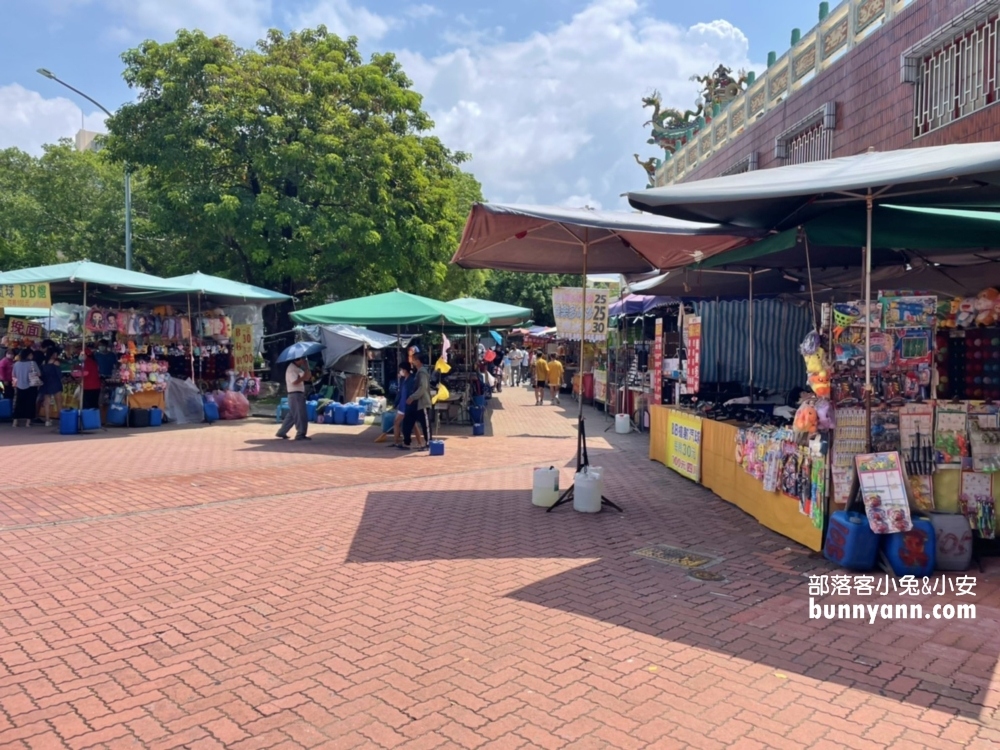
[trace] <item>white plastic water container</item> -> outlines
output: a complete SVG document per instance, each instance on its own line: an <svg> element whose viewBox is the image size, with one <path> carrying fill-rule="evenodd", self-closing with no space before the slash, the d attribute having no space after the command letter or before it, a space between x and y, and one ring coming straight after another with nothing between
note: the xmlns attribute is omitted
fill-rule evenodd
<svg viewBox="0 0 1000 750"><path fill-rule="evenodd" d="M559 470L552 467L547 468L535 468L533 475L532 503L536 506L548 508L555 504L559 496Z"/></svg>
<svg viewBox="0 0 1000 750"><path fill-rule="evenodd" d="M576 473L574 481L573 504L574 510L585 513L595 513L600 512L603 489L602 469L598 467L587 466L580 472Z"/></svg>
<svg viewBox="0 0 1000 750"><path fill-rule="evenodd" d="M615 430L617 434L628 434L631 430L631 424L630 415L626 413L621 413L615 415Z"/></svg>

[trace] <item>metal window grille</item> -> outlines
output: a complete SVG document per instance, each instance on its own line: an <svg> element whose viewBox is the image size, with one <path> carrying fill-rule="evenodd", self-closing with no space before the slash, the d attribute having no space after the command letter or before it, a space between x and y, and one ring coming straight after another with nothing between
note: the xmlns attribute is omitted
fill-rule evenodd
<svg viewBox="0 0 1000 750"><path fill-rule="evenodd" d="M998 99L1000 78L998 44L1000 37L1000 15L996 9L996 1L981 3L903 55L903 81L915 84L914 99L914 136L918 137L938 129L958 119L995 103Z"/></svg>
<svg viewBox="0 0 1000 750"><path fill-rule="evenodd" d="M758 156L756 151L751 153L722 172L722 176L726 176L748 172L756 170L758 165Z"/></svg>
<svg viewBox="0 0 1000 750"><path fill-rule="evenodd" d="M836 125L836 102L829 102L775 139L775 157L782 160L786 164L798 164L832 158L833 135Z"/></svg>

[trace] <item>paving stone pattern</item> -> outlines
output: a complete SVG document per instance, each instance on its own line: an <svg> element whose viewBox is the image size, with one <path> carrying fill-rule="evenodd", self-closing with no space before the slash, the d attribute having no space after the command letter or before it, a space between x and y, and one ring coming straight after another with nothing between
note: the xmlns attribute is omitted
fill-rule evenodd
<svg viewBox="0 0 1000 750"><path fill-rule="evenodd" d="M836 572L829 564L647 458L647 437L603 432L609 421L587 409L591 460L606 469L605 491L626 513L577 514L567 506L547 514L529 503L532 467L555 465L570 483L575 442L575 405L535 407L529 390L508 388L494 401L488 437L471 437L469 428L447 428L445 457L399 453L374 442L375 428L315 426L311 443L273 440L274 424L261 421L63 438L44 428L0 429L5 480L0 502L0 748L694 748L993 748L1000 742L999 690L993 685L1000 637L996 563L977 577L978 620L859 623L807 619L807 575ZM725 576L722 582L693 581L685 570L635 556L636 549L663 543L722 559L710 569Z"/></svg>

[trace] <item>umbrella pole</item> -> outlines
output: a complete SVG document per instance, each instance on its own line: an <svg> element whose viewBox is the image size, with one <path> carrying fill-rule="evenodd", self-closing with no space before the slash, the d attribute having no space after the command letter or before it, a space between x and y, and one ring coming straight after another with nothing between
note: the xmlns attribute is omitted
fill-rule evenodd
<svg viewBox="0 0 1000 750"><path fill-rule="evenodd" d="M187 302L187 308L189 324L189 358L192 382L194 382L195 375L194 354L193 331L192 309L191 308L190 294L186 294Z"/></svg>
<svg viewBox="0 0 1000 750"><path fill-rule="evenodd" d="M866 448L871 451L871 422L872 390L870 361L871 309L871 268L873 203L871 190L869 187L866 202L866 237L865 260L865 308L864 312L865 318L865 387L866 421Z"/></svg>
<svg viewBox="0 0 1000 750"><path fill-rule="evenodd" d="M577 463L576 472L578 473L585 467L589 466L589 458L586 446L585 423L583 415L583 366L585 339L586 321L587 277L587 259L589 247L589 234L588 229L584 227L584 239L582 243L583 263L581 329L579 372L580 382L579 389L577 457ZM572 500L575 487L571 485L546 512L550 512L555 508ZM608 506L623 513L623 509L602 495L601 500L601 506Z"/></svg>

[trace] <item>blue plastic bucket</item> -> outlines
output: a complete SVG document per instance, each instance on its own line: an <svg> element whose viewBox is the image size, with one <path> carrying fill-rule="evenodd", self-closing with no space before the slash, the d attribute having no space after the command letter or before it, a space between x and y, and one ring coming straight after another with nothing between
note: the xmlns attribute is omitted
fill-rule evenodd
<svg viewBox="0 0 1000 750"><path fill-rule="evenodd" d="M163 411L157 407L150 408L150 427L157 427L162 426L163 420Z"/></svg>
<svg viewBox="0 0 1000 750"><path fill-rule="evenodd" d="M443 456L445 451L444 448L444 442L440 440L431 440L429 443L429 454L432 456Z"/></svg>
<svg viewBox="0 0 1000 750"><path fill-rule="evenodd" d="M390 411L382 414L381 430L384 433L392 432L394 427L395 417L395 412Z"/></svg>
<svg viewBox="0 0 1000 750"><path fill-rule="evenodd" d="M352 404L346 407L345 418L345 424L351 426L355 426L360 424L363 413L363 408L358 405Z"/></svg>
<svg viewBox="0 0 1000 750"><path fill-rule="evenodd" d="M0 420L6 421L12 419L13 407L13 403L11 399L0 399Z"/></svg>
<svg viewBox="0 0 1000 750"><path fill-rule="evenodd" d="M334 404L333 408L334 410L334 424L342 425L346 423L346 417L347 407L342 404Z"/></svg>
<svg viewBox="0 0 1000 750"><path fill-rule="evenodd" d="M317 421L318 403L317 401L306 401L307 417L307 421L311 423L315 423Z"/></svg>
<svg viewBox="0 0 1000 750"><path fill-rule="evenodd" d="M113 426L126 426L128 418L128 407L123 404L113 404L108 407L107 418L108 425Z"/></svg>
<svg viewBox="0 0 1000 750"><path fill-rule="evenodd" d="M483 436L485 433L485 425L482 423L473 423L473 436Z"/></svg>
<svg viewBox="0 0 1000 750"><path fill-rule="evenodd" d="M75 409L63 409L60 414L59 425L59 432L63 435L74 435L79 433L79 411Z"/></svg>
<svg viewBox="0 0 1000 750"><path fill-rule="evenodd" d="M485 408L486 402L486 397L477 395L473 397L473 405L478 407Z"/></svg>
<svg viewBox="0 0 1000 750"><path fill-rule="evenodd" d="M204 406L204 410L205 420L210 423L220 420L218 406L215 402L205 401Z"/></svg>
<svg viewBox="0 0 1000 750"><path fill-rule="evenodd" d="M484 418L485 409L481 406L469 406L470 419L473 424L482 424L484 421L483 416Z"/></svg>
<svg viewBox="0 0 1000 750"><path fill-rule="evenodd" d="M101 427L101 415L99 409L83 409L81 414L82 431L88 431L99 430Z"/></svg>

